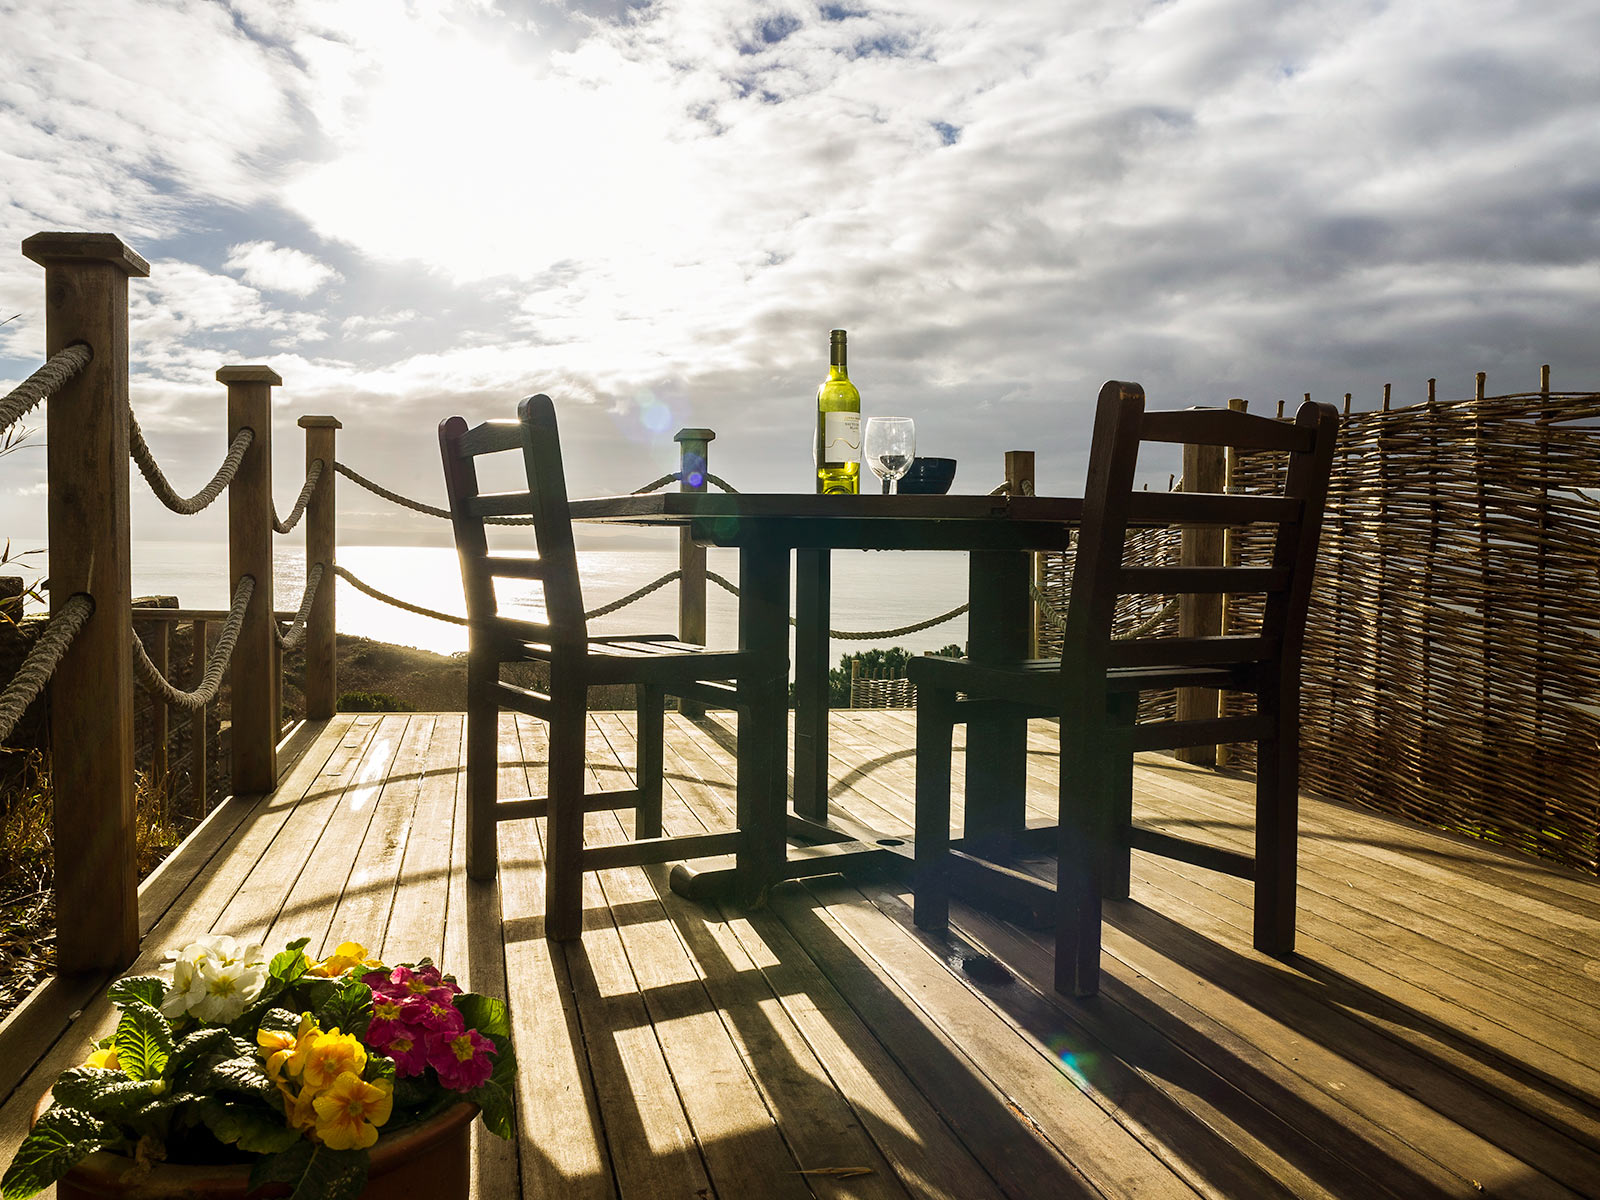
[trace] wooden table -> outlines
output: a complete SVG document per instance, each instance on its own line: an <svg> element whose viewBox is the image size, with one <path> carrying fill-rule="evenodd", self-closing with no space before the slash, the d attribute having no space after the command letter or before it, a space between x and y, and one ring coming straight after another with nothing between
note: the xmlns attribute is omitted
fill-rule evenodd
<svg viewBox="0 0 1600 1200"><path fill-rule="evenodd" d="M873 832L841 823L827 813L827 696L830 552L835 549L956 550L969 552L968 654L976 660L1011 661L1027 655L1032 550L1065 549L1083 508L1081 499L1049 497L665 493L572 501L572 519L646 526L686 526L697 543L740 550L739 648L787 659L791 552L795 561L795 744L793 810L787 817L789 833L821 843L783 861L776 851L769 868L782 878L831 872L847 854L880 860L890 855L909 856L909 845L880 841ZM974 721L968 732L965 836L971 841L1012 834L1024 828L1026 724L1012 717ZM780 747L773 776L760 780L748 774L742 758L737 786L770 797L768 812L788 808L786 721L756 735ZM674 887L694 893L722 884L724 872L674 871Z"/></svg>

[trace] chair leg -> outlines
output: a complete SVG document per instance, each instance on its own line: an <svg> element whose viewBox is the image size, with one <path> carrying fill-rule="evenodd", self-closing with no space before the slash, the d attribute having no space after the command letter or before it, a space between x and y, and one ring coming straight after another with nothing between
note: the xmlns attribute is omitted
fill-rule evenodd
<svg viewBox="0 0 1600 1200"><path fill-rule="evenodd" d="M1086 998L1098 992L1101 939L1102 868L1105 860L1114 771L1110 761L1115 742L1102 720L1072 720L1064 710L1061 723L1061 771L1054 982L1057 992Z"/></svg>
<svg viewBox="0 0 1600 1200"><path fill-rule="evenodd" d="M948 927L949 890L948 869L950 834L952 772L955 693L950 689L926 687L919 689L916 710L915 775L915 830L914 923L920 928L943 933Z"/></svg>
<svg viewBox="0 0 1600 1200"><path fill-rule="evenodd" d="M637 743L635 782L640 794L635 821L635 837L640 839L661 837L662 833L662 809L664 754L664 693L659 686L643 684L636 687L637 705L636 713Z"/></svg>
<svg viewBox="0 0 1600 1200"><path fill-rule="evenodd" d="M1280 704L1275 736L1258 743L1256 820L1254 946L1264 953L1282 957L1294 952L1296 916L1298 815L1298 727L1294 714L1282 715L1289 704ZM1270 697L1261 696L1257 703L1270 704Z"/></svg>
<svg viewBox="0 0 1600 1200"><path fill-rule="evenodd" d="M1103 865L1102 897L1106 899L1127 899L1130 893L1133 768L1132 730L1137 717L1138 693L1128 693L1112 697L1109 705L1110 733L1114 736L1109 748L1111 760L1113 786L1110 796L1112 802Z"/></svg>
<svg viewBox="0 0 1600 1200"><path fill-rule="evenodd" d="M468 671L466 737L466 868L469 877L476 880L494 879L497 869L497 825L495 808L498 796L498 708L492 692L498 665L478 662L469 656Z"/></svg>
<svg viewBox="0 0 1600 1200"><path fill-rule="evenodd" d="M584 826L586 707L583 697L568 691L564 695L551 690L555 711L550 722L550 737L546 853L546 930L548 939L559 941L571 940L580 936L582 924L582 860Z"/></svg>

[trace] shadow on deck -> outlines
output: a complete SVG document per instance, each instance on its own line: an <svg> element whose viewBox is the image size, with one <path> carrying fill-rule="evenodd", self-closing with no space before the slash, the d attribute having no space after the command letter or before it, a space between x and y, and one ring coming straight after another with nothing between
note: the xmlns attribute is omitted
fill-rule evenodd
<svg viewBox="0 0 1600 1200"><path fill-rule="evenodd" d="M1307 802L1302 821L1299 956L1282 963L1252 951L1248 884L1135 852L1133 899L1108 906L1103 993L1086 1003L1054 995L1042 936L957 905L950 937L935 940L911 928L907 889L890 878L784 884L762 910L719 909L673 896L660 869L622 869L586 876L586 930L580 942L554 947L543 939L542 821L504 824L499 882L472 884L463 874L459 713L336 717L271 796L223 808L142 892L147 969L165 949L209 929L273 943L308 934L314 947L359 939L391 962L431 955L476 990L509 996L520 1065L518 1146L479 1140L477 1192L486 1197L971 1197L1140 1196L1144 1197L1600 1196L1600 884L1334 804ZM14 1016L0 1036L0 1152L8 1158L45 1083L109 1026L106 1002L65 982ZM834 802L890 837L910 832L911 714L864 709L833 714ZM1249 849L1248 783L1149 756L1135 778L1139 818ZM671 833L730 825L733 766L725 727L715 716L697 725L669 716L667 825ZM634 757L630 716L598 713L590 725L592 783L617 787ZM503 794L525 789L544 761L541 725L507 718L502 729ZM1051 730L1038 725L1030 742L1030 817L1045 821L1056 778ZM42 1037L46 1004L85 1010L58 1042ZM623 836L615 814L593 815L592 843Z"/></svg>

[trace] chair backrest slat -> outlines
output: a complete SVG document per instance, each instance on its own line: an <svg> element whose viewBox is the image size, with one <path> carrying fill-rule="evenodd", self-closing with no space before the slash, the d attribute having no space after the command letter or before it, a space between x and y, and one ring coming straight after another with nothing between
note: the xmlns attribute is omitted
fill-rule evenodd
<svg viewBox="0 0 1600 1200"><path fill-rule="evenodd" d="M1141 423L1140 435L1141 441L1198 445L1228 446L1241 450L1278 451L1305 453L1312 449L1314 430L1301 426L1233 409L1194 408L1186 410L1146 412Z"/></svg>
<svg viewBox="0 0 1600 1200"><path fill-rule="evenodd" d="M439 425L441 452L470 622L475 637L508 635L557 645L583 645L588 639L553 402L542 394L521 401L517 421L490 421L471 428L462 417L450 417ZM547 622L515 620L500 616L494 585L494 577L539 580L543 585ZM537 556L489 554L485 517L530 516ZM480 456L519 451L527 490L485 493L478 488L477 460Z"/></svg>
<svg viewBox="0 0 1600 1200"><path fill-rule="evenodd" d="M1290 584L1294 573L1286 569L1266 567L1214 567L1159 566L1124 568L1119 579L1119 593L1124 594L1174 594L1267 593L1282 590Z"/></svg>
<svg viewBox="0 0 1600 1200"><path fill-rule="evenodd" d="M1135 523L1213 525L1275 524L1296 519L1300 514L1301 501L1297 498L1278 495L1141 491L1131 493L1128 503L1129 519Z"/></svg>

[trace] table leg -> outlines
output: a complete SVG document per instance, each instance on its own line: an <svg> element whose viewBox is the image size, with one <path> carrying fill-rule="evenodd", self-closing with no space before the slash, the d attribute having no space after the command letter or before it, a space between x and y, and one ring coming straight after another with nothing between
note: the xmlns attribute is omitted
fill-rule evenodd
<svg viewBox="0 0 1600 1200"><path fill-rule="evenodd" d="M795 719L794 812L815 821L825 821L828 814L828 691L831 558L829 550L804 548L796 550Z"/></svg>
<svg viewBox="0 0 1600 1200"><path fill-rule="evenodd" d="M755 902L781 875L786 854L787 766L787 690L789 590L789 552L787 547L745 546L740 551L739 643L742 650L753 651L760 660L783 665L762 688L762 701L740 719L750 723L748 734L741 728L736 777L738 814L741 827L749 832L746 851L739 857L740 889L746 902Z"/></svg>
<svg viewBox="0 0 1600 1200"><path fill-rule="evenodd" d="M1026 749L1026 721L1014 718L990 717L972 720L967 726L965 835L970 849L980 849L983 841L1002 841L1025 827ZM969 554L968 654L975 662L1013 662L1026 657L1028 649L1031 556L1025 551L974 551Z"/></svg>

